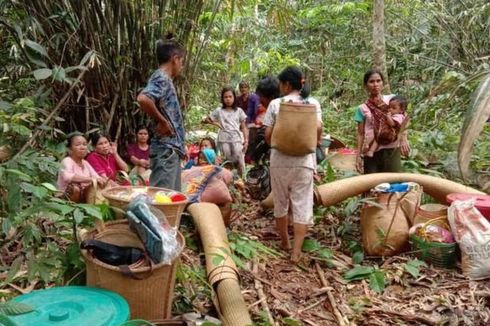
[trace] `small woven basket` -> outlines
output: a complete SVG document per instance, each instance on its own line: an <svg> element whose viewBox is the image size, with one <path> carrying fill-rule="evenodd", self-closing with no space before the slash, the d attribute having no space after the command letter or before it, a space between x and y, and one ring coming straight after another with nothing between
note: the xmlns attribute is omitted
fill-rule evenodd
<svg viewBox="0 0 490 326"><path fill-rule="evenodd" d="M159 191L169 192L174 191L169 189L155 187L133 186L119 186L106 189L101 193L108 201L110 205L121 209L126 210L130 201L131 200L119 197L121 193L131 193L140 189L145 191L145 192L149 197L153 197ZM188 202L186 200L182 201L164 204L152 204L152 206L162 211L171 226L178 227L180 223L181 216Z"/></svg>
<svg viewBox="0 0 490 326"><path fill-rule="evenodd" d="M412 234L410 237L410 243L413 250L418 258L436 267L443 268L452 268L456 265L457 259L457 250L458 248L456 243L450 243L430 242L425 240L416 234ZM447 222L447 217L440 217L427 221L421 228L425 228L430 225L438 225L445 224L443 220L444 218Z"/></svg>

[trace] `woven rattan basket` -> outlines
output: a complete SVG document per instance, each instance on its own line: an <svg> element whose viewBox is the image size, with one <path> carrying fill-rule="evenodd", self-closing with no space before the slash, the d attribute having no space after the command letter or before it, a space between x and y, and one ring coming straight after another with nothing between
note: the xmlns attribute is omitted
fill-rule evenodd
<svg viewBox="0 0 490 326"><path fill-rule="evenodd" d="M153 197L158 191L171 192L173 190L155 187L133 186L119 186L106 189L101 194L108 200L110 205L121 209L126 210L130 200L124 198L129 198L129 194L133 192L145 192L149 197ZM187 204L187 200L165 204L152 204L152 206L163 212L170 225L179 227L181 215L182 214ZM122 197L121 194L127 195Z"/></svg>
<svg viewBox="0 0 490 326"><path fill-rule="evenodd" d="M412 234L410 237L410 243L413 251L418 258L436 267L445 268L452 268L456 265L457 259L458 248L456 243L446 243L426 241L426 240L416 234ZM425 228L430 225L438 225L442 226L448 220L445 216L433 219L426 222L420 227Z"/></svg>
<svg viewBox="0 0 490 326"><path fill-rule="evenodd" d="M123 273L119 267L107 264L95 258L86 250L82 250L82 255L86 263L87 279L87 285L114 291L124 297L129 303L132 318L140 318L148 320L170 318L173 299L176 271L179 259L175 259L171 265L160 264L151 266L146 262L142 261L129 266L130 270L135 277L133 278ZM128 222L123 220L103 224L100 228L85 233L84 239L94 239L121 246L144 248L143 245L136 234L130 230ZM185 240L181 233L178 233L178 240L184 248Z"/></svg>

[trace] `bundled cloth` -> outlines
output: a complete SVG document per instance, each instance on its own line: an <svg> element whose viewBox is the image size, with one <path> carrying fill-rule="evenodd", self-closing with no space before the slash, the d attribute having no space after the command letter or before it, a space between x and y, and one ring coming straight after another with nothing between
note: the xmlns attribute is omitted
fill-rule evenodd
<svg viewBox="0 0 490 326"><path fill-rule="evenodd" d="M126 215L132 229L134 229L143 243L146 251L148 255L154 263L158 264L162 263L170 265L175 258L177 257L181 250L181 246L177 240L177 230L170 225L161 211L150 206L148 196L140 195L130 202Z"/></svg>

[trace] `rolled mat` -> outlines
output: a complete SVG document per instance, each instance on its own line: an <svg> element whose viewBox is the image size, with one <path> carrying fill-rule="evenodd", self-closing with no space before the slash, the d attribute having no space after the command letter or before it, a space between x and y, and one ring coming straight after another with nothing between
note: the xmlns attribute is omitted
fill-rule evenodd
<svg viewBox="0 0 490 326"><path fill-rule="evenodd" d="M318 205L329 206L334 205L346 199L363 193L370 190L380 183L407 182L415 182L421 185L425 192L442 204L446 204L446 196L451 193L465 193L486 194L475 189L449 180L437 177L419 174L407 173L374 173L372 174L362 175L339 180L319 186L315 189L315 201ZM273 208L273 197L272 193L260 204L265 208Z"/></svg>
<svg viewBox="0 0 490 326"><path fill-rule="evenodd" d="M421 174L403 173L376 173L365 175L357 176L340 180L319 186L316 191L318 195L319 203L324 206L330 206L338 203L348 198L368 191L377 185L384 182L392 183L397 182L414 182L420 184L423 188L424 192L428 194L440 203L446 203L446 195L457 192L483 194L482 192L467 186L445 179Z"/></svg>
<svg viewBox="0 0 490 326"><path fill-rule="evenodd" d="M189 206L188 210L200 235L204 249L208 279L210 283L217 295L218 307L216 307L220 314L224 325L234 326L251 325L252 323L247 307L241 293L239 282L238 270L231 257L231 253L223 220L220 210L217 205L209 203L197 203Z"/></svg>

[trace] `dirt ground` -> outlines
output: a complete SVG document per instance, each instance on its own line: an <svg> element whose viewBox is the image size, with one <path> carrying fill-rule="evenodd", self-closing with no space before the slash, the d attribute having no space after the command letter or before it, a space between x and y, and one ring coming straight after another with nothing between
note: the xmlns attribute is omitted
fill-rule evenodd
<svg viewBox="0 0 490 326"><path fill-rule="evenodd" d="M306 238L315 240L333 253L333 257L327 260L318 258L313 254L305 254L298 265L289 262L287 253L278 249L278 237L274 229L274 221L270 212L264 212L255 201L242 207L242 213L236 215L230 230L248 237L278 251L279 255L265 257L261 256L245 263L240 269L242 292L256 325L361 325L490 325L490 281L469 281L461 273L459 268L448 270L435 268L431 266L420 268L420 275L416 278L405 271L404 264L414 258L408 254L382 259L364 259L361 265L375 265L384 271L386 287L382 293L377 293L370 288L367 280L347 282L342 275L354 266L342 238L336 232L342 221L330 213L317 220ZM184 264L195 264L200 258L195 256L195 252L187 250L183 260ZM209 306L209 302L201 304ZM355 216L352 221L356 222Z"/></svg>

